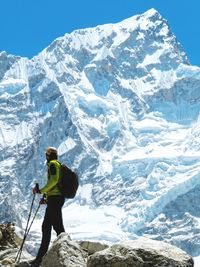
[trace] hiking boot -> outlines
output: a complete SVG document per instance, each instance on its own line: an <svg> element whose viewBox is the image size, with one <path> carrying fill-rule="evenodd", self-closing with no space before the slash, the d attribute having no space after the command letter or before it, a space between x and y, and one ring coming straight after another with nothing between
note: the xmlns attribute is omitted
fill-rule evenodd
<svg viewBox="0 0 200 267"><path fill-rule="evenodd" d="M30 267L39 267L42 261L42 258L38 258L34 259L34 260L30 262Z"/></svg>

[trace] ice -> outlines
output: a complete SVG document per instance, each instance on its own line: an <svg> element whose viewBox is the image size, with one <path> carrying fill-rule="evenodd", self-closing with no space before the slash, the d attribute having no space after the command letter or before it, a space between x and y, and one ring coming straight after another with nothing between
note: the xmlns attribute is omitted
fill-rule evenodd
<svg viewBox="0 0 200 267"><path fill-rule="evenodd" d="M194 257L194 267L199 267L200 265L200 257Z"/></svg>
<svg viewBox="0 0 200 267"><path fill-rule="evenodd" d="M0 92L2 93L15 94L19 92L26 86L26 82L24 80L20 79L8 79L10 80L5 80L0 83Z"/></svg>
<svg viewBox="0 0 200 267"><path fill-rule="evenodd" d="M66 153L70 150L74 148L76 145L76 144L73 139L69 137L70 138L67 138L63 143L62 142L58 148L58 152L59 156L61 156Z"/></svg>
<svg viewBox="0 0 200 267"><path fill-rule="evenodd" d="M87 205L80 205L75 203L68 206L66 202L66 206L63 210L63 221L65 230L70 236L73 240L82 241L82 240L99 241L106 244L113 244L113 243L128 239L128 233L123 232L120 226L120 222L124 214L123 209L112 205L108 206L102 206L96 209L91 208ZM29 251L33 256L35 256L39 247L42 235L41 231L42 223L42 218L37 218L33 223L30 230L29 234L25 243L24 249ZM17 226L16 231L19 236L23 236L24 232L19 228ZM54 231L52 231L52 235L51 242L57 237ZM23 229L25 229L27 221L24 219L23 225ZM43 206L41 211L43 215L45 211L45 206Z"/></svg>

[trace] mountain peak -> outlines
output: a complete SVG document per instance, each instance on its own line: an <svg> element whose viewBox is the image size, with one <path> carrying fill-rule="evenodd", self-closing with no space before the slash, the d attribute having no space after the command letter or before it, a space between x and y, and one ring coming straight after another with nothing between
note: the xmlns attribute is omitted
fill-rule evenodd
<svg viewBox="0 0 200 267"><path fill-rule="evenodd" d="M76 219L71 220L77 222L78 206L84 215L83 208L93 207L91 218L97 218L95 211L113 215L103 215L114 219L119 228L117 235L110 233L110 229L103 232L103 236L109 240L111 236L124 236L125 232L134 236L139 232L151 235L155 234L156 238L163 238L163 217L169 222L165 237L176 242L180 239L180 231L171 231L183 215L183 222L179 225L186 225L182 232L188 234L186 222L191 221L196 225L188 214L190 211L192 216L198 208L199 188L194 192L193 190L198 183L199 167L198 163L199 155L194 155L200 150L200 146L194 144L198 143L199 130L193 128L199 115L200 105L199 101L200 97L199 91L200 85L198 70L186 65L187 59L176 38L171 32L166 22L154 8L144 13L116 24L109 24L87 29L78 30L56 40L46 49L32 60L18 60L10 58L4 53L0 55L0 77L3 77L0 88L0 111L1 123L0 131L1 179L2 193L0 197L0 217L9 220L13 217L21 221L30 202L31 194L30 186L37 176L39 184L44 184L42 173L45 169L44 154L46 147L53 146L58 148L61 162L76 170L80 179L80 188L76 202ZM194 247L200 252L198 237L190 246L182 234L182 245L189 251ZM195 205L193 210L186 204L188 198ZM179 195L183 195L184 204L180 207ZM155 227L154 233L148 227L151 222ZM106 207L106 212L100 208Z"/></svg>
<svg viewBox="0 0 200 267"><path fill-rule="evenodd" d="M135 22L139 22L139 24L142 19L143 21L145 17L146 19L155 21L158 20L164 20L160 14L156 9L152 8L150 9L145 12L141 14L135 15L124 20L120 22L119 21L119 25L121 22L122 24L135 21Z"/></svg>
<svg viewBox="0 0 200 267"><path fill-rule="evenodd" d="M143 13L143 15L148 17L152 17L156 15L157 17L157 15L162 16L160 14L156 9L152 8Z"/></svg>

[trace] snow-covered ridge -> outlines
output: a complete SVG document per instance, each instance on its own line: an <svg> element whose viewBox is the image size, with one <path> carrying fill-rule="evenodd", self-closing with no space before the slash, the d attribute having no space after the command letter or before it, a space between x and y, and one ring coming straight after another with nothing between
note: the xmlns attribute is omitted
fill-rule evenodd
<svg viewBox="0 0 200 267"><path fill-rule="evenodd" d="M167 22L156 10L152 9L144 13L115 24L102 25L92 28L78 30L57 39L33 59L19 58L0 53L0 145L1 165L0 180L1 186L4 190L0 196L0 216L5 219L16 220L19 225L25 217L31 194L31 185L35 182L44 183L45 166L44 153L47 146L57 146L61 160L78 171L81 186L74 203L69 202L65 209L66 214L72 210L85 211L89 218L96 215L89 232L84 216L77 217L77 213L64 216L71 232L77 238L103 239L109 242L118 238L134 237L145 234L162 239L163 224L167 225L169 234L164 236L167 241L177 244L193 255L200 254L198 246L199 236L191 241L185 238L189 228L183 226L181 236L176 225L189 220L196 226L188 231L192 236L199 227L199 207L197 203L199 192L199 166L200 147L198 143L200 132L199 125L200 93L200 67L191 66L183 49L171 31ZM100 228L101 222L112 226L110 230L105 227ZM195 208L191 211L186 201L192 202ZM180 199L184 200L183 207ZM152 226L152 232L148 229Z"/></svg>

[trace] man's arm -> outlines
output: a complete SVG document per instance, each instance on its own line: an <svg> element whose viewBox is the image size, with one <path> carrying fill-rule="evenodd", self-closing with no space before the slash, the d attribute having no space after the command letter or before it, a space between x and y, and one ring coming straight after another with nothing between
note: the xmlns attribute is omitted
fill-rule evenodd
<svg viewBox="0 0 200 267"><path fill-rule="evenodd" d="M40 193L47 193L54 187L55 187L58 182L59 178L59 168L56 164L52 163L49 168L50 173L50 177L47 182L47 183L44 187L40 189Z"/></svg>

